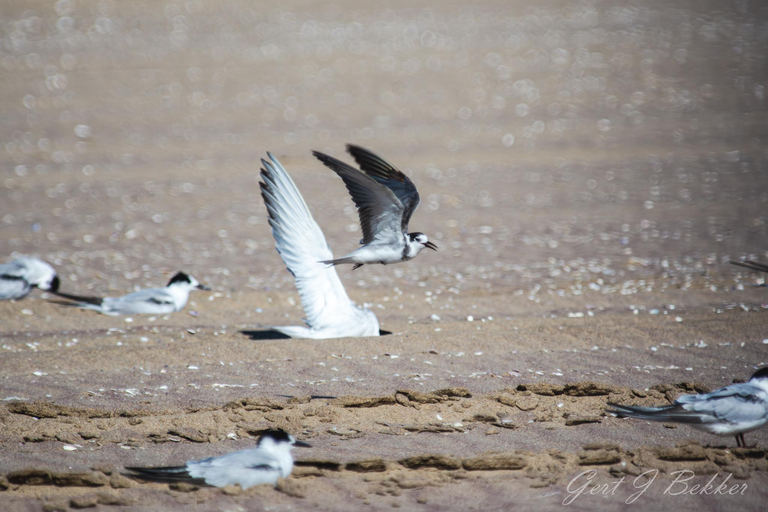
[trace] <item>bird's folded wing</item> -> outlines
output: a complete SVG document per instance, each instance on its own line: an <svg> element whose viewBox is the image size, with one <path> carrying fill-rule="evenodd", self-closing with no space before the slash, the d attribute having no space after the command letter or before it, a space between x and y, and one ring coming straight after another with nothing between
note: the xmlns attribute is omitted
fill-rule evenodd
<svg viewBox="0 0 768 512"><path fill-rule="evenodd" d="M680 405L673 405L657 407L650 407L630 406L615 404L608 404L611 408L606 411L621 418L628 417L638 419L642 419L650 421L665 422L702 423L702 418L700 414L687 411Z"/></svg>
<svg viewBox="0 0 768 512"><path fill-rule="evenodd" d="M141 467L126 467L125 469L131 472L127 475L149 481L169 483L180 482L186 482L201 485L206 485L205 479L192 477L189 473L186 466L176 466L172 467L143 468Z"/></svg>
<svg viewBox="0 0 768 512"><path fill-rule="evenodd" d="M204 478L207 483L219 487L238 483L245 487L261 483L273 482L277 478L282 476L280 463L277 459L256 449L250 449L231 453L198 461L189 462L187 466L192 477Z"/></svg>
<svg viewBox="0 0 768 512"><path fill-rule="evenodd" d="M0 264L0 278L7 279L25 279L25 274L28 270L27 266L17 260L8 263Z"/></svg>
<svg viewBox="0 0 768 512"><path fill-rule="evenodd" d="M404 206L392 190L365 173L333 157L314 151L313 154L325 165L341 177L358 210L363 236L363 244L369 244L375 240L384 242L391 241L401 242Z"/></svg>
<svg viewBox="0 0 768 512"><path fill-rule="evenodd" d="M163 297L154 296L147 298L147 302L154 304L163 305L170 304L174 304L174 302L171 298L167 297Z"/></svg>
<svg viewBox="0 0 768 512"><path fill-rule="evenodd" d="M157 305L175 304L173 296L163 289L147 289L145 290L140 290L118 298L106 299L105 302L139 303L144 302Z"/></svg>
<svg viewBox="0 0 768 512"><path fill-rule="evenodd" d="M31 287L27 281L23 278L15 275L4 274L0 276L0 299L18 297L25 295L30 291Z"/></svg>
<svg viewBox="0 0 768 512"><path fill-rule="evenodd" d="M758 421L765 418L768 413L768 396L762 389L748 383L742 383L723 388L706 395L693 395L695 396L706 397L706 399L679 401L687 410L712 417L713 419L735 423Z"/></svg>
<svg viewBox="0 0 768 512"><path fill-rule="evenodd" d="M402 231L406 232L411 216L420 203L420 197L414 184L407 176L381 156L365 148L348 143L347 150L357 163L362 171L392 191L403 206Z"/></svg>
<svg viewBox="0 0 768 512"><path fill-rule="evenodd" d="M276 158L269 154L270 161L262 160L263 168L261 172L261 192L269 214L269 221L276 243L277 250L289 270L293 274L305 313L305 320L311 328L320 328L329 319L353 307L334 268L319 262L334 258L321 230L315 221L294 182Z"/></svg>

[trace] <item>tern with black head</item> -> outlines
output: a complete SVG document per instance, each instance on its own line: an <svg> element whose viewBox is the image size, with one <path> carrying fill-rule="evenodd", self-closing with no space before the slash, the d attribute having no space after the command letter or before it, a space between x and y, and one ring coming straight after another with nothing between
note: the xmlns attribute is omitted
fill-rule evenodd
<svg viewBox="0 0 768 512"><path fill-rule="evenodd" d="M380 156L367 149L349 143L347 149L359 166L359 170L335 158L317 151L312 152L321 162L341 177L357 208L363 234L362 247L341 258L323 261L323 263L334 265L348 263L354 265L353 270L365 264L383 264L396 263L413 259L425 248L437 250L437 246L423 233L419 232L408 233L408 225L412 215L420 203L420 199L417 189L411 180L393 165Z"/></svg>
<svg viewBox="0 0 768 512"><path fill-rule="evenodd" d="M182 482L219 487L238 484L244 489L261 484L275 485L278 479L288 477L291 473L294 463L291 450L294 446L309 447L307 443L297 440L282 429L264 431L259 438L255 448L199 460L191 460L180 466L145 468L147 467L128 467L126 475L148 481L171 483Z"/></svg>
<svg viewBox="0 0 768 512"><path fill-rule="evenodd" d="M274 156L268 153L270 161L262 160L263 167L261 171L261 193L269 215L269 221L276 244L276 248L288 270L294 277L306 317L306 326L290 326L272 327L272 329L294 338L305 338L320 339L346 337L376 336L380 334L379 324L375 314L367 308L357 306L349 299L334 267L325 264L320 261L334 258L322 231L313 218L300 192L284 168Z"/></svg>
<svg viewBox="0 0 768 512"><path fill-rule="evenodd" d="M651 421L683 423L697 429L721 436L736 436L737 447L745 447L744 434L759 428L768 422L768 366L755 372L748 382L733 384L705 394L682 395L670 405L655 407L643 407L622 405L609 403L608 412L621 418L626 417Z"/></svg>
<svg viewBox="0 0 768 512"><path fill-rule="evenodd" d="M140 290L120 297L94 297L75 295L58 291L54 292L57 296L74 301L70 303L62 302L62 304L96 311L103 314L111 316L133 314L165 314L179 311L184 308L188 300L190 292L194 290L209 290L211 289L201 284L192 276L178 271L165 287Z"/></svg>
<svg viewBox="0 0 768 512"><path fill-rule="evenodd" d="M8 263L0 264L0 300L20 299L29 294L33 288L54 292L58 289L60 281L56 271L51 265L39 259L28 256L21 256Z"/></svg>

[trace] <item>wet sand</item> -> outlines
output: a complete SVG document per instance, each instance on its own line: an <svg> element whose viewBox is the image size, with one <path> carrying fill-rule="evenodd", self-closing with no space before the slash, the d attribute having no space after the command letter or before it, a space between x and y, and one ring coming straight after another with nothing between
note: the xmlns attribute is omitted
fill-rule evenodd
<svg viewBox="0 0 768 512"><path fill-rule="evenodd" d="M222 12L203 2L86 4L9 2L0 7L5 24L1 102L0 254L35 254L58 268L64 292L111 296L165 283L178 269L191 273L214 291L193 293L186 309L173 315L109 317L62 306L38 290L21 301L0 303L0 509L49 510L90 507L100 510L415 510L540 508L623 509L632 495L639 510L761 510L768 494L768 430L746 434L750 448L682 426L616 419L603 413L607 401L651 405L743 380L768 360L765 277L727 264L730 259L767 259L765 57L766 5L708 3L552 3L536 7L521 2L443 3L421 9L403 1L386 8L351 2L289 3L262 8L234 1ZM423 202L410 223L440 247L405 264L337 269L352 299L373 309L388 337L315 341L276 339L267 326L301 324L302 310L291 276L276 253L258 188L258 160L271 150L290 172L336 254L349 252L360 238L356 212L340 180L311 157L314 148L343 158L347 141L372 148L402 168L418 186ZM314 447L295 450L298 466L277 488L177 488L135 481L119 475L125 465L169 465L249 447L261 430L282 426ZM747 486L735 495L711 495L673 481L687 469L697 482ZM594 469L595 496L576 492Z"/></svg>

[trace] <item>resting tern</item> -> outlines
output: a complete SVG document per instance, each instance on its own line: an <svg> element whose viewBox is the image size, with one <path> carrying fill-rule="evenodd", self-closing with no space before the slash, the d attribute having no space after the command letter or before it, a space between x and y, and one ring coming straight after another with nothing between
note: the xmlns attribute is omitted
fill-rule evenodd
<svg viewBox="0 0 768 512"><path fill-rule="evenodd" d="M745 447L744 433L757 429L768 422L768 366L754 373L748 382L733 384L705 394L682 395L671 405L656 407L638 407L613 404L607 404L613 408L606 411L619 417L627 417L652 421L685 423L696 429L722 436L735 435L738 447Z"/></svg>
<svg viewBox="0 0 768 512"><path fill-rule="evenodd" d="M378 336L380 332L378 320L372 311L355 305L348 297L335 269L319 261L332 259L333 255L320 228L315 221L295 184L277 159L268 152L270 162L262 159L261 182L261 193L269 214L269 221L276 244L276 249L294 278L306 316L305 321L308 327L298 326L272 327L277 331L294 338L307 338L318 339L346 337Z"/></svg>
<svg viewBox="0 0 768 512"><path fill-rule="evenodd" d="M427 236L421 232L407 233L408 225L413 213L419 205L420 198L416 188L411 180L394 166L378 155L364 148L348 143L347 150L359 165L360 171L337 159L314 150L313 155L341 177L357 208L363 233L362 247L341 258L322 261L334 265L345 263L354 263L353 270L365 264L381 263L385 265L409 260L417 256L425 247L437 251L437 246L428 240Z"/></svg>
<svg viewBox="0 0 768 512"><path fill-rule="evenodd" d="M159 288L145 289L119 297L91 297L74 295L60 292L53 292L57 295L76 302L65 304L85 309L93 310L110 316L130 314L165 314L180 311L186 305L190 292L195 289L204 290L211 289L201 284L193 277L182 272L178 272L169 282L165 288Z"/></svg>
<svg viewBox="0 0 768 512"><path fill-rule="evenodd" d="M287 478L293 469L293 458L290 450L295 446L310 447L307 443L297 440L283 430L277 429L262 433L255 448L230 453L220 456L188 461L184 466L147 468L139 467L127 467L133 474L127 475L150 481L173 483L183 482L220 487L238 484L244 489L261 484L276 484L278 478Z"/></svg>
<svg viewBox="0 0 768 512"><path fill-rule="evenodd" d="M35 287L44 290L54 292L58 289L60 281L56 271L51 265L36 258L26 256L22 256L8 263L0 264L0 300L6 300L23 298Z"/></svg>

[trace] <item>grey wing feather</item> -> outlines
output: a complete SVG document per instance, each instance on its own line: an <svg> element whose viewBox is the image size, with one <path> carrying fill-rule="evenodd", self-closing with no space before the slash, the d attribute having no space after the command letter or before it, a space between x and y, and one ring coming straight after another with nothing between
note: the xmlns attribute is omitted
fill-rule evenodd
<svg viewBox="0 0 768 512"><path fill-rule="evenodd" d="M725 387L707 394L683 395L676 400L674 404L660 407L640 407L609 404L614 410L607 411L622 417L629 417L654 421L699 424L718 422L738 423L758 420L766 417L766 394L759 388L748 383L744 383Z"/></svg>
<svg viewBox="0 0 768 512"><path fill-rule="evenodd" d="M621 418L626 417L651 421L666 422L695 423L703 423L701 415L687 411L681 406L677 405L673 405L658 407L650 407L628 406L616 404L608 404L612 409L608 409L607 412L614 414Z"/></svg>
<svg viewBox="0 0 768 512"><path fill-rule="evenodd" d="M335 158L313 150L314 155L325 165L341 177L357 208L363 233L363 242L367 244L373 242L377 238L386 240L391 239L399 239L402 228L402 222L404 211L403 205L396 195L394 191L365 173Z"/></svg>
<svg viewBox="0 0 768 512"><path fill-rule="evenodd" d="M396 167L379 155L365 148L348 143L347 150L359 165L361 170L378 182L392 190L403 206L403 215L401 225L402 232L406 233L411 216L420 203L420 197L416 188L412 181Z"/></svg>
<svg viewBox="0 0 768 512"><path fill-rule="evenodd" d="M254 449L241 451L197 461L190 461L187 465L191 477L203 478L208 484L219 487L238 483L244 487L262 483L272 483L279 477L283 476L279 461ZM259 469L258 473L253 473L255 469Z"/></svg>
<svg viewBox="0 0 768 512"><path fill-rule="evenodd" d="M134 303L141 302L148 302L154 304L175 304L172 296L163 288L153 288L151 289L140 290L121 297L104 299L105 301L114 302Z"/></svg>
<svg viewBox="0 0 768 512"><path fill-rule="evenodd" d="M31 285L24 278L9 274L2 274L0 277L0 299L5 299L20 298L25 296L31 292Z"/></svg>
<svg viewBox="0 0 768 512"><path fill-rule="evenodd" d="M158 296L154 296L147 299L147 302L160 305L170 304L174 304L174 302L168 298L156 297Z"/></svg>
<svg viewBox="0 0 768 512"><path fill-rule="evenodd" d="M0 277L4 278L13 279L17 278L22 279L24 278L25 266L20 263L16 260L6 263L0 264Z"/></svg>
<svg viewBox="0 0 768 512"><path fill-rule="evenodd" d="M190 476L186 466L177 466L173 467L160 467L154 468L132 467L124 468L132 473L126 475L149 481L167 483L184 482L193 483L199 485L206 485L205 479L197 478Z"/></svg>
<svg viewBox="0 0 768 512"><path fill-rule="evenodd" d="M704 395L685 395L676 401L686 410L718 420L734 423L755 421L765 418L768 410L766 402L768 397L762 389L749 383L741 383L725 387Z"/></svg>
<svg viewBox="0 0 768 512"><path fill-rule="evenodd" d="M334 312L340 312L352 306L335 269L319 262L333 259L333 255L321 230L313 218L296 185L282 166L272 155L268 153L271 162L262 159L263 168L261 172L262 181L260 185L263 198L269 214L269 221L276 243L277 250L287 267L294 277L306 316L305 320L311 328L321 328L325 319L335 319Z"/></svg>

